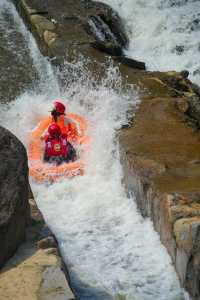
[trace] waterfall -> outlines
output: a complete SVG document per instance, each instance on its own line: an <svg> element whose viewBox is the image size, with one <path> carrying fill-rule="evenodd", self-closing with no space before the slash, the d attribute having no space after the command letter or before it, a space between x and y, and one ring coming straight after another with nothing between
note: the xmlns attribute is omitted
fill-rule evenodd
<svg viewBox="0 0 200 300"><path fill-rule="evenodd" d="M108 66L105 77L98 83L94 81L83 60L75 65L66 63L66 73L70 70L64 86L60 86L48 60L42 57L31 35L24 26L11 3L3 0L0 5L0 27L10 42L5 16L6 13L14 24L14 31L20 34L31 62L26 65L26 72L33 70L37 77L31 79L31 86L26 84L23 91L10 104L1 104L0 115L1 124L9 129L21 139L26 146L28 145L30 132L42 117L47 115L55 98L61 98L67 107L67 111L79 114L86 118L89 124L88 134L91 138L89 153L85 153L85 175L76 177L69 180L63 179L53 184L37 184L31 180L31 186L36 200L48 224L58 240L62 255L68 268L72 284L81 300L95 299L104 300L114 299L120 295L130 300L177 300L188 299L184 292L180 287L178 279L166 250L161 243L149 219L143 219L137 210L134 200L134 196L127 197L122 181L123 174L119 159L117 132L121 127L128 122L127 111L138 103L138 95L133 86L124 91L121 86L121 79L117 68L112 67L112 63ZM24 46L15 51L23 57ZM11 67L11 72L18 72ZM18 77L17 87L21 82ZM9 51L14 51L10 45Z"/></svg>
<svg viewBox="0 0 200 300"><path fill-rule="evenodd" d="M186 69L190 71L190 78L197 83L200 83L200 65L199 61L200 47L200 2L196 0L191 0L187 1L183 0L151 0L147 1L139 0L103 0L102 2L108 4L117 11L124 21L130 40L129 48L126 52L127 56L140 60L145 61L148 69L151 70L162 71L173 70L180 71Z"/></svg>

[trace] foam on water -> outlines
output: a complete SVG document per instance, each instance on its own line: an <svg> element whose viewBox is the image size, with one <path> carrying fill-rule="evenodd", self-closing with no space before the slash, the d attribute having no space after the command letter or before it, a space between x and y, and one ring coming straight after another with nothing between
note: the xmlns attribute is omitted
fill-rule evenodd
<svg viewBox="0 0 200 300"><path fill-rule="evenodd" d="M116 132L126 121L126 113L130 105L130 98L123 97L103 84L94 89L91 85L91 80L87 79L82 87L77 81L73 88L74 94L72 103L65 100L65 104L72 110L86 117L90 125L89 133L92 138L90 152L86 162L86 172L83 178L79 176L71 180L63 180L52 185L31 183L34 194L47 222L55 234L59 242L63 256L68 266L73 283L82 299L112 299L118 292L130 297L126 299L142 299L147 300L160 299L167 300L184 299L176 276L167 253L162 245L149 220L144 220L137 211L133 197L128 198L121 183L122 171L120 166ZM16 100L6 114L6 119L2 122L26 143L28 133L42 116L49 110L51 101L47 101L45 94L41 95L26 93ZM109 82L113 80L113 76L119 76L112 70L105 81L109 86ZM65 99L70 99L72 88L61 96ZM132 92L132 102L137 99L137 95Z"/></svg>
<svg viewBox="0 0 200 300"><path fill-rule="evenodd" d="M166 250L162 245L149 220L144 220L137 211L133 196L128 198L121 182L123 176L119 158L117 131L122 125L127 123L127 111L137 103L138 99L137 92L132 87L122 92L121 81L117 70L110 65L107 70L107 75L97 84L93 79L84 65L84 61L70 67L70 78L64 87L60 89L49 64L39 53L31 36L29 36L29 44L33 57L37 63L40 80L35 86L34 90L24 93L8 106L1 105L0 118L2 125L8 128L14 133L27 145L30 131L37 123L50 109L54 97L62 97L69 111L82 115L88 120L91 143L89 153L85 159L86 164L84 176L78 176L70 180L62 180L54 184L38 184L30 182L37 202L44 215L47 222L58 239L64 259L69 269L72 283L76 289L81 300L92 299L112 299L119 293L127 296L131 300L174 300L187 299L180 287L179 283ZM46 76L50 78L51 88L49 91ZM24 26L21 30L27 36ZM66 70L70 65L66 64Z"/></svg>
<svg viewBox="0 0 200 300"><path fill-rule="evenodd" d="M187 68L190 72L190 78L200 84L200 64L199 60L200 50L200 2L196 0L184 1L186 0L150 0L146 1L140 0L104 0L102 1L112 6L124 20L130 40L130 44L126 54L133 58L141 60L146 62L147 66L150 70L157 70L161 71L168 70L175 70L179 71Z"/></svg>

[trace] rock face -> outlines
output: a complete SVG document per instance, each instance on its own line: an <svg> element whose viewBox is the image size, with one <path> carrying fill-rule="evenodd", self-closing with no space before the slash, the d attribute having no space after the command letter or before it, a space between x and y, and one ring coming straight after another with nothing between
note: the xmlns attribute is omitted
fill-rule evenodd
<svg viewBox="0 0 200 300"><path fill-rule="evenodd" d="M125 182L128 190L134 192L138 206L144 217L150 217L152 220L156 229L160 235L161 240L166 247L171 256L182 284L190 293L194 299L200 299L200 290L199 286L200 274L200 258L199 254L200 246L200 164L200 144L199 133L187 124L188 120L187 115L190 105L190 99L197 96L193 90L193 85L179 74L170 73L154 73L154 76L143 76L143 84L147 92L142 99L134 120L134 125L122 130L120 136L121 158L125 173ZM152 86L152 79L157 83Z"/></svg>
<svg viewBox="0 0 200 300"><path fill-rule="evenodd" d="M131 68L141 70L145 70L146 68L145 63L143 62L131 59L125 56L115 56L114 59L124 64L125 65L129 66Z"/></svg>
<svg viewBox="0 0 200 300"><path fill-rule="evenodd" d="M1 127L0 128L0 143L1 147L0 152L0 162L1 160L0 169L0 246L0 267L13 255L19 245L24 241L25 235L25 230L29 216L28 189L28 170L26 150L19 140L7 130Z"/></svg>
<svg viewBox="0 0 200 300"><path fill-rule="evenodd" d="M110 55L117 56L119 61L127 63L129 58L124 58L123 49L127 47L128 43L128 39L125 33L122 21L119 17L108 5L95 1L67 0L53 1L47 0L43 1L35 0L25 0L21 1L13 0L24 17L29 27L38 41L41 52L45 55L54 58L53 63L61 65L65 59L72 62L80 54L86 57L91 57L95 59L100 56L103 60L106 58L96 53L99 50ZM132 67L141 69L144 68L144 63L138 62L133 60ZM131 58L128 63L131 64Z"/></svg>

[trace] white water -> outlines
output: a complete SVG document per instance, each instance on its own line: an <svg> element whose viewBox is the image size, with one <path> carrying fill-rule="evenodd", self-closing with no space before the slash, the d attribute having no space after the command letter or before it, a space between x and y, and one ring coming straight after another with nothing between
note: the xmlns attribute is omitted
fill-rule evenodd
<svg viewBox="0 0 200 300"><path fill-rule="evenodd" d="M146 62L148 69L161 71L170 70L180 71L186 69L190 71L190 78L200 84L200 62L199 58L200 54L200 2L197 0L188 0L190 1L181 0L103 0L107 4L114 8L124 20L130 41L130 44L126 54L130 57L141 60ZM176 52L176 46L184 46L184 50L182 54Z"/></svg>
<svg viewBox="0 0 200 300"><path fill-rule="evenodd" d="M93 82L88 72L84 67L82 62L74 67L74 73L69 76L76 79L66 83L67 88L60 91L58 84L47 61L41 57L33 40L15 14L15 18L29 45L33 59L40 75L40 82L36 84L35 90L24 93L8 107L1 105L0 118L2 125L8 128L27 144L30 130L36 125L40 118L48 112L55 97L61 97L67 106L68 110L86 117L90 125L89 132L92 139L89 155L86 160L86 173L71 180L64 180L52 185L31 183L34 194L47 222L55 234L59 242L63 256L68 266L73 285L77 290L81 300L92 299L112 299L119 293L126 295L129 300L174 300L187 299L183 295L169 257L165 249L162 245L149 220L144 220L137 211L133 198L126 196L121 180L123 176L119 159L116 131L127 122L126 111L137 102L137 93L131 89L128 94L121 93L118 71L110 67L104 79L98 84ZM81 70L76 76L76 69Z"/></svg>

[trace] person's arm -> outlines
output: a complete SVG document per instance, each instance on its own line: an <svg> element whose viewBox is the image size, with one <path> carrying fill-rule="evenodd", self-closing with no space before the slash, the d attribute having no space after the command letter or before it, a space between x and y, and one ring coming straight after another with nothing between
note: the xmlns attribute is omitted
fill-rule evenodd
<svg viewBox="0 0 200 300"><path fill-rule="evenodd" d="M44 139L46 132L47 129L51 122L51 117L47 117L49 118L46 118L40 121L38 125L34 128L32 132L32 136L33 138L37 138Z"/></svg>

